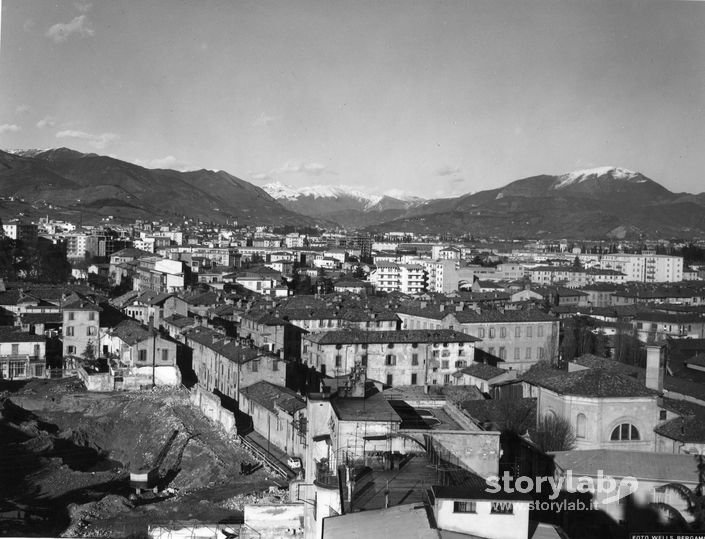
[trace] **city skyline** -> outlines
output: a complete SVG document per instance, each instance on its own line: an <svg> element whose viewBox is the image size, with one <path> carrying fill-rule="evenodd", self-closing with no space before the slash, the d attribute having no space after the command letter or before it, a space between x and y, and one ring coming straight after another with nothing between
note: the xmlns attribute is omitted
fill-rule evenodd
<svg viewBox="0 0 705 539"><path fill-rule="evenodd" d="M67 147L109 155L149 167L184 169L221 169L260 186L275 181L292 185L352 185L367 192L399 192L431 198L496 188L517 179L538 174L556 174L607 165L639 171L673 191L701 192L705 139L705 49L700 29L705 21L705 5L699 2L450 2L317 3L245 2L72 2L6 1L2 3L0 55L0 148Z"/></svg>

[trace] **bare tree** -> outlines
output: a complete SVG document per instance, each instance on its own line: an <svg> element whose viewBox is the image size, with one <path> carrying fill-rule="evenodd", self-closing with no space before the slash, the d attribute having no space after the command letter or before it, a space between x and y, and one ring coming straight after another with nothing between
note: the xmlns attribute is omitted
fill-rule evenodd
<svg viewBox="0 0 705 539"><path fill-rule="evenodd" d="M570 421L563 417L549 414L538 421L537 427L532 439L542 451L546 452L553 451L566 451L574 449L576 444L576 436Z"/></svg>

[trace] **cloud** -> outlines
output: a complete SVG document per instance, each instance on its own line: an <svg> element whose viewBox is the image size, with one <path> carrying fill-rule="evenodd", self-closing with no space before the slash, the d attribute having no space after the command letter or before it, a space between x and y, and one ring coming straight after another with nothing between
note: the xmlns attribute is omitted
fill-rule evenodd
<svg viewBox="0 0 705 539"><path fill-rule="evenodd" d="M452 167L448 165L444 165L437 169L436 171L436 175L441 176L449 176L455 174L460 173L461 169L458 167Z"/></svg>
<svg viewBox="0 0 705 539"><path fill-rule="evenodd" d="M194 169L190 163L178 160L174 155L168 155L164 157L147 160L134 159L134 163L145 168L156 169L169 169L183 171Z"/></svg>
<svg viewBox="0 0 705 539"><path fill-rule="evenodd" d="M66 138L80 140L84 141L92 147L98 149L104 149L113 142L119 139L119 135L112 133L105 133L97 135L75 130L65 130L57 133L56 138L62 139Z"/></svg>
<svg viewBox="0 0 705 539"><path fill-rule="evenodd" d="M451 184L455 184L464 183L466 179L462 178L455 178L450 180L449 180Z"/></svg>
<svg viewBox="0 0 705 539"><path fill-rule="evenodd" d="M9 133L13 133L21 131L21 127L15 124L0 124L0 134Z"/></svg>
<svg viewBox="0 0 705 539"><path fill-rule="evenodd" d="M262 112L259 117L254 120L252 124L253 127L264 127L268 126L274 122L279 118L275 116L270 116L263 112Z"/></svg>
<svg viewBox="0 0 705 539"><path fill-rule="evenodd" d="M269 175L293 174L303 174L315 176L319 176L325 172L332 174L336 174L333 171L328 171L326 166L320 163L312 162L289 161L280 167L271 171Z"/></svg>
<svg viewBox="0 0 705 539"><path fill-rule="evenodd" d="M258 182L266 182L273 181L274 178L271 177L269 173L263 172L249 172L248 175L249 176L251 180Z"/></svg>
<svg viewBox="0 0 705 539"><path fill-rule="evenodd" d="M259 171L253 171L248 174L253 181L276 181L279 176L308 176L337 175L336 172L329 169L323 164L316 162L311 162L297 161L292 160L286 162L282 165L267 172Z"/></svg>
<svg viewBox="0 0 705 539"><path fill-rule="evenodd" d="M32 110L30 106L26 104L21 104L17 106L15 110L16 114L21 115L27 114L28 113Z"/></svg>
<svg viewBox="0 0 705 539"><path fill-rule="evenodd" d="M36 127L40 129L49 128L53 128L56 124L55 120L52 117L48 116L37 122Z"/></svg>
<svg viewBox="0 0 705 539"><path fill-rule="evenodd" d="M76 9L77 10L82 13L86 13L90 11L92 9L93 5L92 3L84 1L78 1L73 4Z"/></svg>
<svg viewBox="0 0 705 539"><path fill-rule="evenodd" d="M84 14L74 18L73 20L68 23L59 23L55 24L48 29L46 36L51 39L56 43L61 43L65 42L73 35L84 38L92 36L95 34L94 30L90 27L90 23L86 15Z"/></svg>

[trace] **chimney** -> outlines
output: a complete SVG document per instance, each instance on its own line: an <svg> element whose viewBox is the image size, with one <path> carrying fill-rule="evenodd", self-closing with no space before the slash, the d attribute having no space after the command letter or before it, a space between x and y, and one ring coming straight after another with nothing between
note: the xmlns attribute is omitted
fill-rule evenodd
<svg viewBox="0 0 705 539"><path fill-rule="evenodd" d="M645 384L647 388L656 390L660 392L663 392L664 372L664 360L663 347L659 345L647 345L646 370L646 377Z"/></svg>

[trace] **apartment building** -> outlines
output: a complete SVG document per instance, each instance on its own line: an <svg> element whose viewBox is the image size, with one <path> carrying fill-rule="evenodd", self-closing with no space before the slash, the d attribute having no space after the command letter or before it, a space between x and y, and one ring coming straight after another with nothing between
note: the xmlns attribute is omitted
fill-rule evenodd
<svg viewBox="0 0 705 539"><path fill-rule="evenodd" d="M385 292L401 292L407 294L418 294L426 291L426 272L423 265L419 264L399 264L391 262L379 262L376 269L371 272L369 280L377 290Z"/></svg>
<svg viewBox="0 0 705 539"><path fill-rule="evenodd" d="M510 370L524 371L537 362L543 360L550 360L557 357L559 323L557 319L538 310L488 310L480 312L472 310L448 311L443 305L425 308L403 307L396 312L402 322L402 327L409 330L425 330L442 329L459 331L478 339L476 347L493 357L502 360L501 367Z"/></svg>
<svg viewBox="0 0 705 539"><path fill-rule="evenodd" d="M349 329L308 334L302 338L302 360L326 376L338 376L348 374L356 365L365 368L367 378L381 381L390 386L401 385L446 385L454 383L453 374L474 361L475 344L479 339L464 333L447 329L431 330L367 331Z"/></svg>
<svg viewBox="0 0 705 539"><path fill-rule="evenodd" d="M626 275L626 281L630 281L650 283L663 282L679 282L683 280L683 258L677 256L650 254L652 253L632 254L618 253L616 254L606 254L602 256L600 263L603 269L611 269L619 271Z"/></svg>

